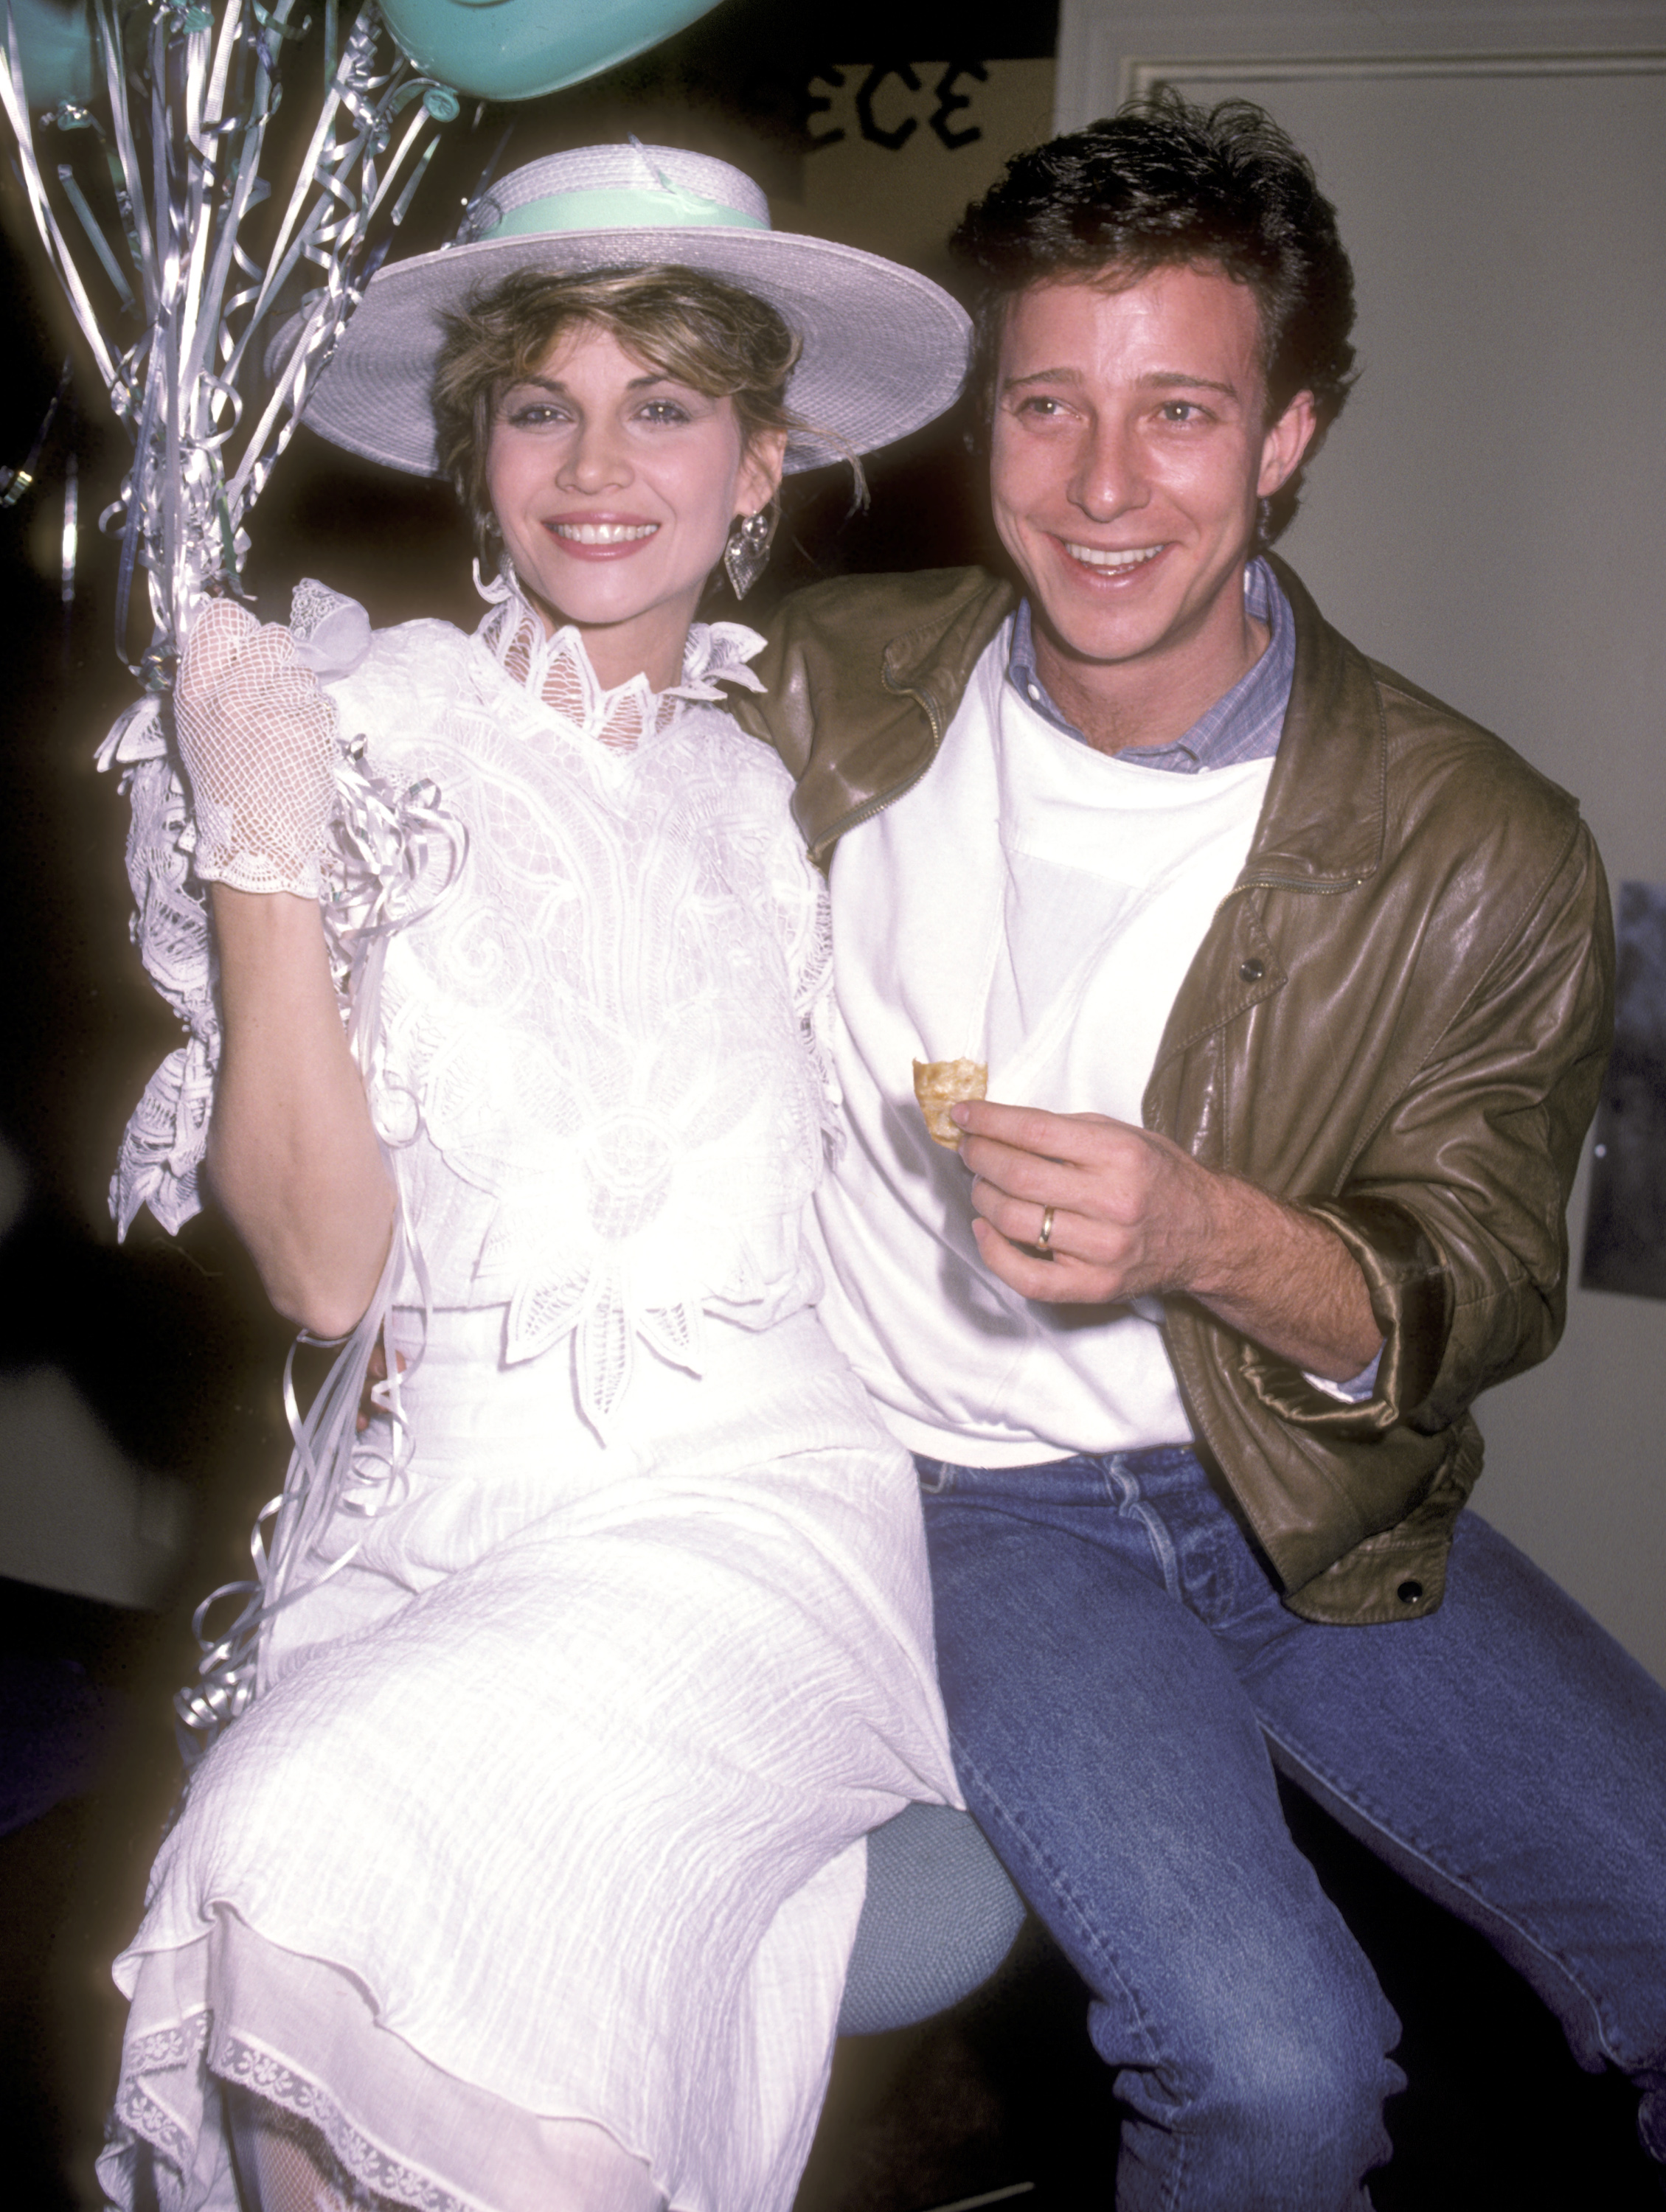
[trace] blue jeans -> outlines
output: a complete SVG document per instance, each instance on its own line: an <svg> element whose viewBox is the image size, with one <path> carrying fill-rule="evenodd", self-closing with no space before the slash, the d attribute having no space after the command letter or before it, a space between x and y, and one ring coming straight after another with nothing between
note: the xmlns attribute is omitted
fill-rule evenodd
<svg viewBox="0 0 1666 2212"><path fill-rule="evenodd" d="M1399 2027L1362 1954L1289 1836L1274 1783L1274 1765L1412 1883L1487 1936L1558 2015L1582 2066L1623 2068L1645 2093L1639 2127L1654 2157L1666 2161L1666 1693L1555 1585L1473 1513L1461 1518L1444 1604L1425 1620L1362 1628L1312 1626L1282 1607L1267 1569L1186 1448L1164 1449L984 1471L920 1459L942 1683L966 1800L1013 1877L1092 1990L1090 2031L1125 2106L1117 2212L1331 2212L1368 2204L1362 2177L1389 2154L1380 2106L1403 2079L1389 2058Z"/></svg>

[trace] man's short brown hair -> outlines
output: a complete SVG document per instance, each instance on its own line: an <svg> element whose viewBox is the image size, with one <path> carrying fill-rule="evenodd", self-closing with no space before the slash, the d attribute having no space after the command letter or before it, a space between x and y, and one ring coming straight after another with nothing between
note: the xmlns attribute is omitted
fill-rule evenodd
<svg viewBox="0 0 1666 2212"><path fill-rule="evenodd" d="M952 244L976 289L974 377L988 416L1007 302L1034 284L1053 282L1134 283L1160 266L1214 267L1248 287L1256 301L1269 423L1304 390L1312 392L1318 432L1304 459L1310 459L1346 401L1354 374L1353 274L1331 204L1320 191L1310 162L1262 109L1239 99L1205 109L1168 88L1128 104L1112 116L1019 155L982 199L970 208ZM1273 499L1264 539L1274 538L1295 514L1301 471Z"/></svg>

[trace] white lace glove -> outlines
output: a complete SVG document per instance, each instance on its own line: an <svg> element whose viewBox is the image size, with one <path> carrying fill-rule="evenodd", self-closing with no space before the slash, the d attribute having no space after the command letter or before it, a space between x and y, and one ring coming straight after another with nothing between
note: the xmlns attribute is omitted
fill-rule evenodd
<svg viewBox="0 0 1666 2212"><path fill-rule="evenodd" d="M217 599L204 604L182 652L174 698L175 730L193 801L196 830L195 870L199 878L247 891L319 896L320 859L335 801L332 762L337 714L309 670L301 665L290 632L280 624L262 625L236 602Z"/></svg>

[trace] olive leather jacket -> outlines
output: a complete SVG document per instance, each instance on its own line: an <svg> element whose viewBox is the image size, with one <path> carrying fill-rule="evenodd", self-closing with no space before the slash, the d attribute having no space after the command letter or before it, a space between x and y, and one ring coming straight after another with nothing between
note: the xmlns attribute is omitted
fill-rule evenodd
<svg viewBox="0 0 1666 2212"><path fill-rule="evenodd" d="M1273 1567L1294 1611L1316 1622L1372 1623L1422 1616L1439 1603L1452 1528L1481 1468L1481 1437L1468 1409L1478 1394L1550 1353L1566 1317L1566 1200L1610 1047L1613 957L1610 908L1600 860L1574 800L1493 736L1363 656L1324 621L1292 573L1277 563L1297 625L1294 690L1247 865L1215 915L1174 1003L1143 1103L1143 1120L1212 1168L1236 1172L1329 1220L1363 1267L1384 1343L1375 1395L1358 1406L1335 1399L1186 1298L1168 1300L1165 1339L1206 1465ZM812 857L826 866L840 836L909 789L929 768L978 658L1016 603L1012 587L974 569L830 581L789 599L756 667L766 695L728 694L737 720L776 747L799 781L793 810Z"/></svg>

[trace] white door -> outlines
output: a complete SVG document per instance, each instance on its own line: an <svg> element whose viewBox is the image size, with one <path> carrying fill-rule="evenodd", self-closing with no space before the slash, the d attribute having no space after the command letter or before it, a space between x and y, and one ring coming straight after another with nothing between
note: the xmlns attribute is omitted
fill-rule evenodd
<svg viewBox="0 0 1666 2212"><path fill-rule="evenodd" d="M1265 105L1312 157L1356 265L1363 379L1310 480L1303 512L1282 546L1329 616L1359 646L1494 729L1581 800L1614 878L1666 884L1666 4L1483 7L1187 5L1131 9L1102 0L1064 0L1058 76L1061 129L1074 128L1160 80L1204 102L1240 94ZM1666 1303L1573 1288L1566 1340L1551 1364L1484 1398L1477 1410L1489 1444L1481 1508L1666 1679L1666 1467L1659 1386L1666 1370ZM1583 1176L1572 1216L1575 1282L1585 1211Z"/></svg>

